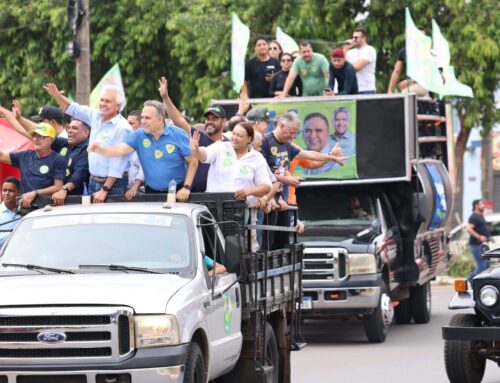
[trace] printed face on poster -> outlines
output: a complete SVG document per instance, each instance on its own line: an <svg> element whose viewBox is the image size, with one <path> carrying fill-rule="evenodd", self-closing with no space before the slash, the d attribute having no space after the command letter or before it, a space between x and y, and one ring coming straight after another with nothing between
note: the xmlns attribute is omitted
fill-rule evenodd
<svg viewBox="0 0 500 383"><path fill-rule="evenodd" d="M294 175L299 178L320 179L351 179L358 178L356 160L356 101L323 101L321 102L295 102L283 104L262 104L258 106L268 108L270 116L275 116L276 120L285 113L291 111L297 113L301 122L301 128L293 142L302 148L328 154L338 145L342 150L342 156L348 157L343 166L331 161L321 163L314 161L305 163L303 161L295 167Z"/></svg>

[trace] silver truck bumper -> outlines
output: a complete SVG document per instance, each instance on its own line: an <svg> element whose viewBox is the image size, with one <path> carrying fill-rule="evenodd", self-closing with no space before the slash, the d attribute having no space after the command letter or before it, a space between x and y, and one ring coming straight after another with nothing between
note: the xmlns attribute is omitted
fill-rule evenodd
<svg viewBox="0 0 500 383"><path fill-rule="evenodd" d="M377 307L379 301L380 291L380 287L362 287L358 288L304 288L303 291L304 296L314 295L317 299L312 301L312 310L303 309L302 313L306 315L311 311L318 310L370 309ZM339 300L331 300L325 298L325 293L328 294L331 292L346 293L346 298ZM307 294L311 292L315 294Z"/></svg>
<svg viewBox="0 0 500 383"><path fill-rule="evenodd" d="M10 371L4 371L0 372L0 377L7 377L7 383L16 383L18 377L22 376L31 377L39 377L41 382L50 382L50 377L66 377L68 382L71 382L71 376L86 376L86 383L97 383L97 375L103 375L116 376L122 374L129 374L131 383L174 383L183 382L184 376L184 365L168 367L121 370L97 370L91 371L87 370L77 371L24 371L20 372Z"/></svg>

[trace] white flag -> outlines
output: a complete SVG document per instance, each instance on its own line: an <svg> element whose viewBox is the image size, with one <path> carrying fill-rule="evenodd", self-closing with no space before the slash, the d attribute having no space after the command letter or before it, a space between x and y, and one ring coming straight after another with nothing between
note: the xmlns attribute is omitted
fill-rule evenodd
<svg viewBox="0 0 500 383"><path fill-rule="evenodd" d="M277 27L276 30L276 40L280 43L281 47L282 45L283 53L291 53L297 51L299 51L299 47L298 45L293 38L288 35L279 27Z"/></svg>
<svg viewBox="0 0 500 383"><path fill-rule="evenodd" d="M245 57L250 35L250 31L248 27L240 21L237 15L233 11L232 16L232 29L231 52L231 78L233 82L233 89L238 93L239 93L244 82L245 74Z"/></svg>

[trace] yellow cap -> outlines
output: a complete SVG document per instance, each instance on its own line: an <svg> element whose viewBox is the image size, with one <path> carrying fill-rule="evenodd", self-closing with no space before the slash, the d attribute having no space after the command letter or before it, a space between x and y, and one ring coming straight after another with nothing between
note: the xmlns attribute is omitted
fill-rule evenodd
<svg viewBox="0 0 500 383"><path fill-rule="evenodd" d="M55 138L56 134L55 135L55 130L50 124L42 122L43 123L38 124L36 128L32 131L30 133L31 136L34 136L34 134L38 134L42 136L48 137Z"/></svg>

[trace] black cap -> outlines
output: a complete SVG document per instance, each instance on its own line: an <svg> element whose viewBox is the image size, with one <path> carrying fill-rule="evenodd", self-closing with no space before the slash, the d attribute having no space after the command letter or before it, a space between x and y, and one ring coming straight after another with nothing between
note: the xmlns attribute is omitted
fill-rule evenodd
<svg viewBox="0 0 500 383"><path fill-rule="evenodd" d="M204 114L205 118L208 114L212 114L220 118L226 118L226 113L224 109L220 106L213 106L215 107L210 107Z"/></svg>
<svg viewBox="0 0 500 383"><path fill-rule="evenodd" d="M54 120L59 124L63 124L64 118L64 113L58 108L52 106L48 106L46 105L41 108L38 115L31 116L31 120L35 122L41 122L46 119L49 120Z"/></svg>

